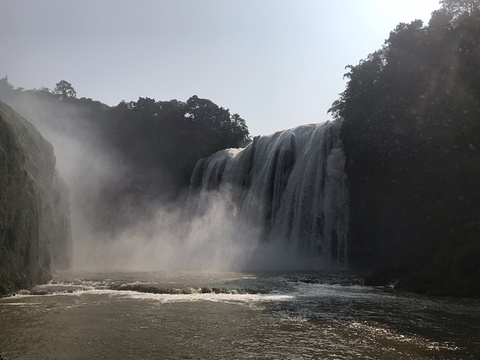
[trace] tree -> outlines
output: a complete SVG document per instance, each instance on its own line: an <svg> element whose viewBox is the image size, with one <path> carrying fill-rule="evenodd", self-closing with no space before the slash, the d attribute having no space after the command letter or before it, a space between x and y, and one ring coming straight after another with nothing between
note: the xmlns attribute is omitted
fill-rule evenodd
<svg viewBox="0 0 480 360"><path fill-rule="evenodd" d="M87 98L78 98L71 84L65 80L59 81L51 92L46 87L39 90L28 90L16 89L0 76L0 99L19 109L43 128L52 129L52 133L64 134L90 147L93 154L114 158L119 164L122 176L113 176L103 183L94 185L95 197L83 214L96 230L109 232L119 230L141 216L147 216L144 203L154 201L173 201L189 189L191 175L197 161L223 148L240 147L248 140L248 127L241 117L207 99L193 96L186 102L176 100L156 101L152 98L140 98L136 101L122 101L115 108Z"/></svg>
<svg viewBox="0 0 480 360"><path fill-rule="evenodd" d="M440 3L444 9L446 9L448 13L452 14L455 17L465 14L469 15L476 11L480 11L480 0L441 0Z"/></svg>
<svg viewBox="0 0 480 360"><path fill-rule="evenodd" d="M55 88L53 91L54 94L59 95L61 100L64 100L68 98L76 98L76 92L73 87L72 84L64 80L61 80L61 81L57 83Z"/></svg>
<svg viewBox="0 0 480 360"><path fill-rule="evenodd" d="M478 256L480 249L480 232L477 217L480 212L480 170L478 166L480 162L480 80L479 76L480 1L443 0L441 9L434 12L428 26L424 28L421 21L399 24L390 34L383 47L355 66L347 67L348 85L329 111L335 116L343 118L341 134L346 158L350 200L349 261L352 266L396 269L403 273L417 274L404 282L411 289L460 294L476 293L480 263L470 261L471 256ZM469 266L467 272L463 266L466 262Z"/></svg>

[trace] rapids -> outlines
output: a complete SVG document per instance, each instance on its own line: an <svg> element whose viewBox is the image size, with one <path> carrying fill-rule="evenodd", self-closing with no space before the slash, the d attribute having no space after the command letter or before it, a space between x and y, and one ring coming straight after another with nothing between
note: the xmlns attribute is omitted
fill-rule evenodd
<svg viewBox="0 0 480 360"><path fill-rule="evenodd" d="M114 273L60 273L51 283L0 300L0 354L5 360L64 359L315 359L477 359L480 352L480 303L478 299L431 298L378 288L359 286L357 275L344 272L333 274L314 272L259 273L209 272L118 272Z"/></svg>

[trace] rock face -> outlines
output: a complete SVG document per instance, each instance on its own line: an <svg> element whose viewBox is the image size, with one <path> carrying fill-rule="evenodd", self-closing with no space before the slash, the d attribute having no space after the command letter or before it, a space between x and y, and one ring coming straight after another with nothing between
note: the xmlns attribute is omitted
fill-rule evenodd
<svg viewBox="0 0 480 360"><path fill-rule="evenodd" d="M52 269L68 268L71 263L72 244L68 204L68 193L66 185L55 170L55 159L52 145L44 139L35 127L8 106L0 102L0 294L48 281Z"/></svg>

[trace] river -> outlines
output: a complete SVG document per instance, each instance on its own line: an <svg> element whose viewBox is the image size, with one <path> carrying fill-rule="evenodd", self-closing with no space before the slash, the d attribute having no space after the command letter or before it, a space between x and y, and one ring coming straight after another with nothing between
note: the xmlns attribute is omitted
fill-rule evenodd
<svg viewBox="0 0 480 360"><path fill-rule="evenodd" d="M480 354L480 299L426 297L387 289L360 286L355 275L348 273L335 274L296 272L283 273L185 272L66 272L57 274L50 283L0 300L0 354L5 360L62 359L463 359L478 359Z"/></svg>

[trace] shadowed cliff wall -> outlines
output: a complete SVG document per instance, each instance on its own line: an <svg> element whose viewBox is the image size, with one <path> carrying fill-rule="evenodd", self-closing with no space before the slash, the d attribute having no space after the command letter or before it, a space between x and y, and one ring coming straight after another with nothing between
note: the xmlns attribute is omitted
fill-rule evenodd
<svg viewBox="0 0 480 360"><path fill-rule="evenodd" d="M0 102L0 294L48 281L52 269L61 269L70 267L72 246L68 205L68 193L66 185L59 177L55 170L55 159L52 147L31 124L6 105Z"/></svg>

